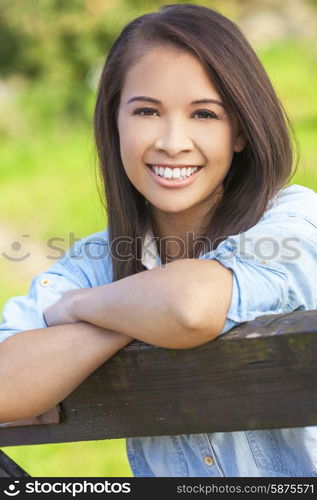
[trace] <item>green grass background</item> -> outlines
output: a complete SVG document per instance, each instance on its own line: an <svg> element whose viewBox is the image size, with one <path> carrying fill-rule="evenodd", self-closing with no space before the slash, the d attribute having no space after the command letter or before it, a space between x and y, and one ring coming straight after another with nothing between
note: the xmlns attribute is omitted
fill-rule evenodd
<svg viewBox="0 0 317 500"><path fill-rule="evenodd" d="M38 85L19 93L8 116L14 121L14 127L6 126L4 133L0 134L0 179L1 185L0 218L21 234L28 232L34 241L44 242L52 235L65 238L64 246L67 247L67 235L72 232L81 237L104 228L106 224L96 185L96 166L92 138L92 125L74 120L52 120L49 113L45 114L46 107L54 107L57 98L55 90ZM317 124L317 83L316 64L317 54L313 49L312 42L299 41L295 42L280 42L258 51L285 108L292 121L301 149L301 157L298 170L291 183L303 184L317 191L317 176L316 172L317 156L316 138ZM2 449L33 476L84 476L123 477L131 475L125 452L124 439L48 445L9 447ZM10 296L26 293L30 282L13 277L4 259L0 260L0 302L1 308ZM84 104L93 112L92 94Z"/></svg>

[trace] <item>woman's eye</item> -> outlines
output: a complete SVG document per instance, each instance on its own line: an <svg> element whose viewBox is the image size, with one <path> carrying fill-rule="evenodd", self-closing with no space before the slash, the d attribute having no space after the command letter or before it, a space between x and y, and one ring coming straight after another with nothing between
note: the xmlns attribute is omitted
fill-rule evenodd
<svg viewBox="0 0 317 500"><path fill-rule="evenodd" d="M198 118L207 119L216 119L218 118L216 114L208 110L199 110L195 112L193 116L195 117L198 116Z"/></svg>
<svg viewBox="0 0 317 500"><path fill-rule="evenodd" d="M148 116L152 116L156 115L159 116L159 112L158 110L154 108L145 107L143 108L139 108L135 110L134 109L133 115ZM199 110L195 112L192 116L197 117L201 119L217 119L218 117L216 114L208 110Z"/></svg>
<svg viewBox="0 0 317 500"><path fill-rule="evenodd" d="M151 116L155 113L158 114L158 112L156 109L152 108L137 108L133 113L133 115L150 116Z"/></svg>

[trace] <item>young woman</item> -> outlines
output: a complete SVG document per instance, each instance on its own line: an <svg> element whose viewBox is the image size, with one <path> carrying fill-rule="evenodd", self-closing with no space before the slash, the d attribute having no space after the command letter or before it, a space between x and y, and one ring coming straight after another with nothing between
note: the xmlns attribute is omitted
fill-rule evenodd
<svg viewBox="0 0 317 500"><path fill-rule="evenodd" d="M108 228L77 243L46 272L34 278L28 296L12 298L5 305L0 335L0 422L38 415L62 400L92 372L116 352L136 338L166 348L190 348L214 339L238 324L264 314L285 313L298 309L315 309L317 300L317 195L302 186L287 186L292 174L292 150L284 114L264 69L238 28L219 13L197 5L177 4L138 18L125 27L110 51L100 81L95 113L95 134L107 199ZM289 429L135 438L127 440L128 455L135 476L317 476L317 427Z"/></svg>

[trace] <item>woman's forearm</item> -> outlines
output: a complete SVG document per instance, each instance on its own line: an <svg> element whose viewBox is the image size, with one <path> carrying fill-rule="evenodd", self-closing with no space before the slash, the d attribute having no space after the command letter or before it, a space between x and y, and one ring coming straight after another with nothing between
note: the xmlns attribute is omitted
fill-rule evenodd
<svg viewBox="0 0 317 500"><path fill-rule="evenodd" d="M73 305L76 318L106 328L110 328L151 344L167 347L174 347L173 338L178 339L185 333L181 315L179 313L178 301L183 300L181 289L177 290L179 284L172 268L168 269L169 265L164 268L158 268L133 275L110 284L92 288L79 290ZM177 301L175 299L177 291Z"/></svg>
<svg viewBox="0 0 317 500"><path fill-rule="evenodd" d="M176 348L187 348L211 340L199 324L202 308L204 291L206 287L206 281L212 282L212 278L209 274L211 266L203 262L191 259L169 263L164 267L138 273L110 284L89 289L81 289L75 298L73 308L75 318L106 328L110 328L146 342L163 347ZM208 310L213 311L211 289L207 292L210 298L204 297Z"/></svg>
<svg viewBox="0 0 317 500"><path fill-rule="evenodd" d="M130 343L133 339L127 336L86 323L82 322L39 329L19 332L0 343L0 422L5 422L33 417L44 412L61 401L77 387L83 380L120 349Z"/></svg>

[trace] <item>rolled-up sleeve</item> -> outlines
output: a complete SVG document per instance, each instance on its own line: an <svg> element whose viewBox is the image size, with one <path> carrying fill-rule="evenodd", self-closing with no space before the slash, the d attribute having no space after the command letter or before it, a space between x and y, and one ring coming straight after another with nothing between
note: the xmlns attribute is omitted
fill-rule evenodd
<svg viewBox="0 0 317 500"><path fill-rule="evenodd" d="M261 315L286 313L298 309L315 309L317 305L317 228L311 221L295 214L277 214L261 221L255 226L244 233L230 237L221 243L217 249L202 256L201 259L215 259L227 268L233 270L233 285L231 301L227 316L225 325L221 333L225 333L237 324L252 320Z"/></svg>
<svg viewBox="0 0 317 500"><path fill-rule="evenodd" d="M88 236L74 243L60 260L56 261L48 270L35 276L31 283L29 291L27 295L10 298L6 303L2 312L2 322L0 326L0 343L16 332L47 327L43 313L45 309L59 300L65 292L72 289L87 288L112 282L112 269L108 243L108 231L106 230Z"/></svg>
<svg viewBox="0 0 317 500"><path fill-rule="evenodd" d="M31 283L29 291L27 295L10 298L6 303L2 312L2 323L0 326L0 342L20 331L24 331L34 329L47 327L43 314L43 311L48 307L59 300L65 292L71 289L85 288L89 287L89 283L84 273L67 258L55 263L48 271L41 273L34 277Z"/></svg>

